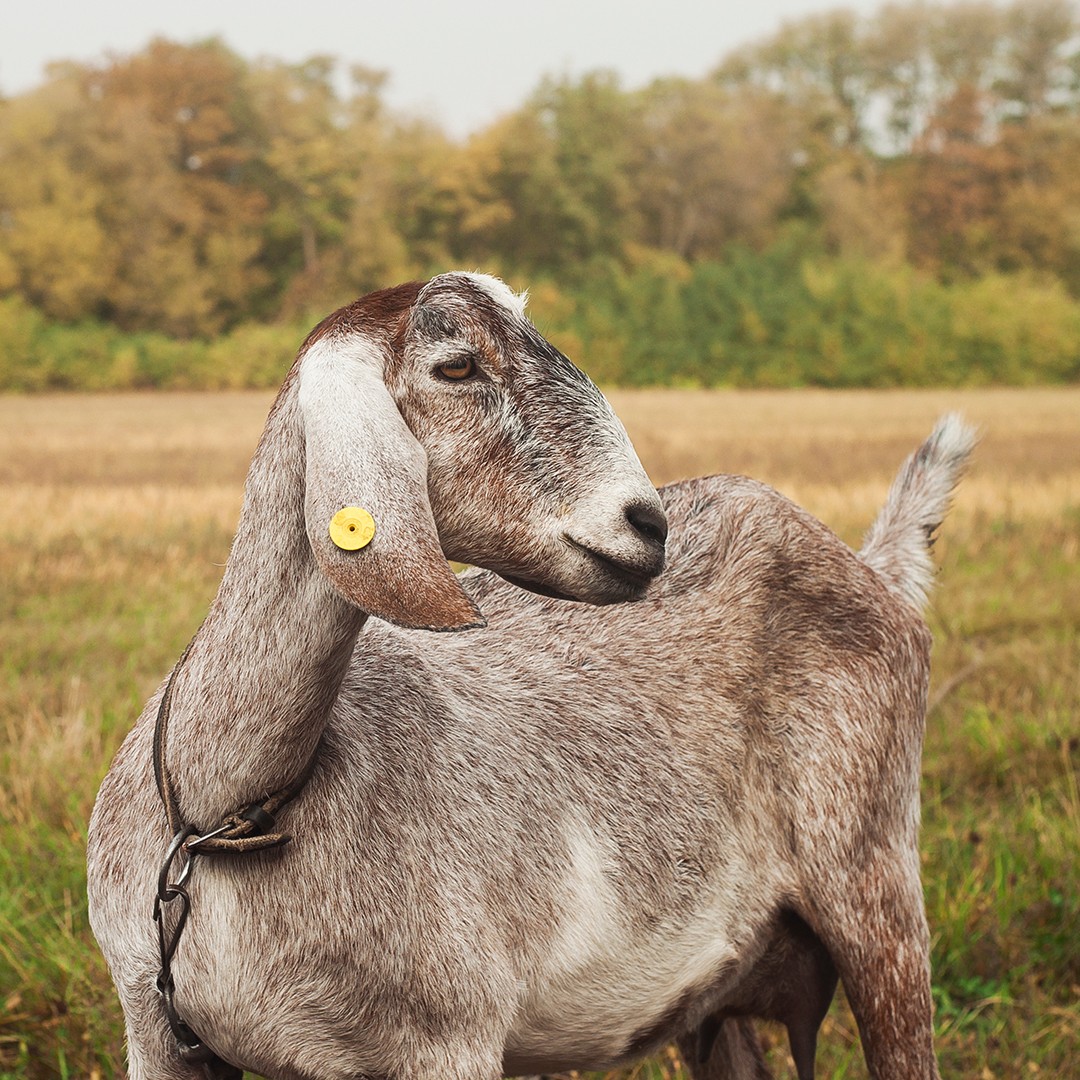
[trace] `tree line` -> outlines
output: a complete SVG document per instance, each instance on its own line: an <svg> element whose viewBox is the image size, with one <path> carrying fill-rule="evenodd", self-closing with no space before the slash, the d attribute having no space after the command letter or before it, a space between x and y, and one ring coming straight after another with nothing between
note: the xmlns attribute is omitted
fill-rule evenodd
<svg viewBox="0 0 1080 1080"><path fill-rule="evenodd" d="M532 290L532 313L551 337L603 381L628 384L853 385L1059 381L1080 379L1080 19L1068 0L893 5L865 18L843 9L789 23L774 35L727 55L702 79L665 78L629 91L609 72L543 81L520 107L465 140L454 140L432 122L392 112L382 100L386 74L316 56L301 64L244 60L219 39L190 44L155 39L138 53L95 63L58 62L34 90L0 101L0 388L272 384L279 378L302 324L369 289L459 266L484 268Z"/></svg>

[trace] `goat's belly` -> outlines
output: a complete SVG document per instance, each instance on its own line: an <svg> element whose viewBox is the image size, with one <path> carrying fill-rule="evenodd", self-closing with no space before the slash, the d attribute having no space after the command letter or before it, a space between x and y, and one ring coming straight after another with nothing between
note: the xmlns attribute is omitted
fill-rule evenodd
<svg viewBox="0 0 1080 1080"><path fill-rule="evenodd" d="M697 887L683 891L680 904L665 903L663 887L654 895L618 887L609 873L611 847L596 830L579 824L566 832L571 870L552 900L558 918L548 947L521 988L519 1011L505 1042L504 1065L507 1075L599 1068L646 1051L697 1023L711 1007L718 1005L752 965L762 939L761 915L773 908L777 885L731 859L719 873L699 879Z"/></svg>
<svg viewBox="0 0 1080 1080"><path fill-rule="evenodd" d="M522 1007L505 1044L504 1068L507 1075L604 1068L626 1058L639 1055L685 1031L721 1002L754 960L753 930L733 927L729 913L716 904L679 927L634 941L617 934L606 949L580 964L567 964L557 977L526 990Z"/></svg>

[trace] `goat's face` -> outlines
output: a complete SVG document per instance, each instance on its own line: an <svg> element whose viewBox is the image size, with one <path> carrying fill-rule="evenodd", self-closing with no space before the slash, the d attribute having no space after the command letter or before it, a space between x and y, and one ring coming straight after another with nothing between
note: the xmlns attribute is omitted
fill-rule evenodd
<svg viewBox="0 0 1080 1080"><path fill-rule="evenodd" d="M484 566L528 588L566 598L605 603L634 599L663 568L666 527L664 512L622 426L596 386L538 333L523 313L524 304L501 281L476 275L450 274L436 278L422 289L402 325L385 380L408 426L426 451L429 495L442 547L448 558Z"/></svg>
<svg viewBox="0 0 1080 1080"><path fill-rule="evenodd" d="M430 281L372 294L325 320L307 340L298 361L297 398L305 432L305 525L318 566L343 595L369 612L406 626L452 629L475 625L483 619L448 569L446 558L481 565L537 592L600 604L635 599L663 567L666 523L661 504L616 416L595 386L532 327L523 314L523 302L495 278L448 273ZM362 551L337 549L327 535L327 523L339 508L358 505L373 513L375 536Z"/></svg>

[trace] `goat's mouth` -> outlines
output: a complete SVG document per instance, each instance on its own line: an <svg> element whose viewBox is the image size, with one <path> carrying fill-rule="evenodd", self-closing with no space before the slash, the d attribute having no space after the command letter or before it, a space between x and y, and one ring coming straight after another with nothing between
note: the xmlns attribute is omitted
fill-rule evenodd
<svg viewBox="0 0 1080 1080"><path fill-rule="evenodd" d="M638 559L613 555L596 549L564 533L559 537L567 551L573 555L573 568L563 563L562 572L533 577L493 567L498 574L516 587L557 600L599 605L631 602L642 598L647 588L664 567L663 547L651 543Z"/></svg>
<svg viewBox="0 0 1080 1080"><path fill-rule="evenodd" d="M585 554L590 561L619 582L628 586L638 588L645 588L655 576L655 571L626 562L582 545L567 536L567 542L573 547Z"/></svg>
<svg viewBox="0 0 1080 1080"><path fill-rule="evenodd" d="M639 598L664 566L663 546L649 553L647 557L633 560L598 550L581 542L568 534L563 534L562 539L574 551L584 557L590 571L587 591L591 594L598 584L602 595L599 599L593 599L592 594L586 598L594 603L611 603Z"/></svg>

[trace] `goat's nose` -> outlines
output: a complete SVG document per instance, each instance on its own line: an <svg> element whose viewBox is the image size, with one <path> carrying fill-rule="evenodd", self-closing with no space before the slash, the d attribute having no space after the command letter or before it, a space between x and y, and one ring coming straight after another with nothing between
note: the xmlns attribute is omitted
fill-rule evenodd
<svg viewBox="0 0 1080 1080"><path fill-rule="evenodd" d="M651 545L663 548L667 538L668 528L666 516L659 503L636 502L627 505L624 512L627 521L639 536Z"/></svg>

